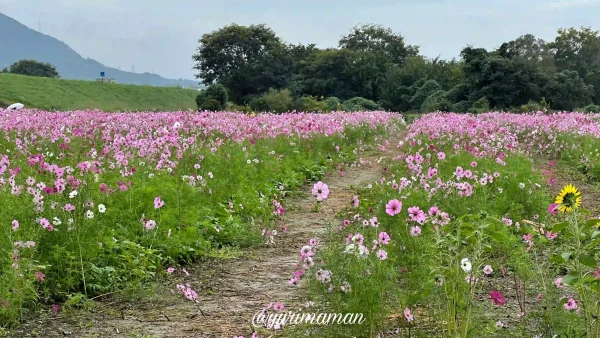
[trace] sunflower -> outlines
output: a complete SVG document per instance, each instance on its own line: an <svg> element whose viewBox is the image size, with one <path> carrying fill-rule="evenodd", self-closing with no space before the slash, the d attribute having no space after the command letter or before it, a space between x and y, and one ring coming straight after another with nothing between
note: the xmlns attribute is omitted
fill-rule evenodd
<svg viewBox="0 0 600 338"><path fill-rule="evenodd" d="M567 212L568 213L572 212L580 206L581 202L581 193L576 187L571 184L569 184L564 187L555 199L555 203L558 204L558 210L563 213Z"/></svg>

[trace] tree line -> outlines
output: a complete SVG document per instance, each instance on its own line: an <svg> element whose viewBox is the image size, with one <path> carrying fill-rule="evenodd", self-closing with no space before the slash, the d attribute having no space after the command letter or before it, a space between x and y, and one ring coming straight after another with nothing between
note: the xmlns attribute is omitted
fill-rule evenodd
<svg viewBox="0 0 600 338"><path fill-rule="evenodd" d="M445 60L438 58L431 59L419 54L419 47L407 44L402 35L383 26L371 24L357 26L340 38L338 47L321 49L314 44L285 44L271 28L263 24L247 26L233 24L203 35L193 57L197 78L208 87L198 95L197 102L200 109L217 110L247 110L280 112L291 110L362 110L383 109L392 111L421 113L434 111L477 112L493 110L515 111L550 110L571 110L600 111L600 33L589 28L559 29L554 40L548 42L528 34L502 44L493 50L468 46L462 49L459 59Z"/></svg>

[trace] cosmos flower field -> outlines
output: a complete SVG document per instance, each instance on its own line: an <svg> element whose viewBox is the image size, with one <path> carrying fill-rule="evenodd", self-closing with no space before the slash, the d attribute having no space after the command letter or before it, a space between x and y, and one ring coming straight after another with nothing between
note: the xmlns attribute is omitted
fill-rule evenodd
<svg viewBox="0 0 600 338"><path fill-rule="evenodd" d="M0 245L0 325L4 326L22 319L25 311L41 304L53 305L55 312L62 305L125 288L135 288L167 272L167 267L184 265L197 259L212 249L230 245L245 247L259 244L271 235L272 218L285 211L279 202L288 192L318 178L341 161L354 161L356 147L400 122L399 114L379 112L319 114L246 115L230 113L105 113L98 111L49 112L35 111L4 112L0 111L0 194L2 234ZM193 299L195 292L187 286L177 286L184 296Z"/></svg>
<svg viewBox="0 0 600 338"><path fill-rule="evenodd" d="M50 112L34 111L0 112L0 225L0 324L15 325L29 312L46 305L55 312L82 299L140 286L186 267L215 249L226 247L259 247L276 241L275 221L286 212L287 201L303 187L308 187L318 216L337 191L329 184L327 172L342 176L346 165L357 169L366 148L378 150L381 161L374 162L380 178L357 189L330 227L326 240L314 238L298 249L298 268L289 274L289 284L326 310L338 313L364 313L366 322L356 327L319 326L318 336L394 337L398 336L505 337L600 336L599 202L593 192L600 178L600 115L578 113L532 114L489 113L477 115L438 113L424 115L406 127L400 114L383 112L313 114L249 115L233 113L105 113L98 111ZM284 336L302 336L303 329L276 322L268 328ZM173 287L185 301L198 302L198 294L190 284ZM240 331L240 336L257 337L267 333ZM283 302L271 308L283 312Z"/></svg>
<svg viewBox="0 0 600 338"><path fill-rule="evenodd" d="M361 336L536 337L571 336L576 337L598 337L600 333L600 267L598 260L600 225L597 193L585 196L577 186L584 185L590 190L597 182L600 140L600 115L574 113L540 114L487 113L475 116L441 113L425 115L409 125L406 135L400 139L393 160L382 170L380 181L357 192L353 200L353 207L336 226L339 234L337 243L329 246L305 246L299 258L305 264L295 273L309 279L310 292L339 312L368 312L368 324L359 328ZM346 334L357 334L356 328L351 328Z"/></svg>

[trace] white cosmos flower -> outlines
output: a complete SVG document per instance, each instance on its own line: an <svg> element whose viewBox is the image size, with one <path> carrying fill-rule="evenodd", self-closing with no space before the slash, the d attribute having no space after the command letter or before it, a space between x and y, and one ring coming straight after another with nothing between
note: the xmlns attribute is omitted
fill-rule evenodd
<svg viewBox="0 0 600 338"><path fill-rule="evenodd" d="M76 197L77 195L78 194L76 190L73 191L69 193L69 198L72 199Z"/></svg>
<svg viewBox="0 0 600 338"><path fill-rule="evenodd" d="M524 189L525 188L525 184L523 183L519 183L519 187L520 189Z"/></svg>
<svg viewBox="0 0 600 338"><path fill-rule="evenodd" d="M98 210L100 213L104 213L106 210L106 208L104 204L99 204L98 206Z"/></svg>
<svg viewBox="0 0 600 338"><path fill-rule="evenodd" d="M468 258L463 258L461 261L461 268L466 272L470 272L472 268L472 265Z"/></svg>
<svg viewBox="0 0 600 338"><path fill-rule="evenodd" d="M85 216L87 217L85 218L92 219L94 218L94 213L90 210L87 210Z"/></svg>

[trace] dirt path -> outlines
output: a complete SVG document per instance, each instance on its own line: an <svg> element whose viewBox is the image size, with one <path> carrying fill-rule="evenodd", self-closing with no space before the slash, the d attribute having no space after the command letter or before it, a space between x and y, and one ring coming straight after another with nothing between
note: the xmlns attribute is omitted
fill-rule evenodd
<svg viewBox="0 0 600 338"><path fill-rule="evenodd" d="M275 245L256 248L244 252L242 257L231 259L213 259L188 267L189 277L180 271L165 285L159 286L154 297L141 301L97 302L91 311L79 311L51 316L27 323L15 333L14 337L54 337L58 336L81 337L232 337L237 335L249 337L253 334L252 319L255 314L271 302L282 302L291 311L305 304L298 286L290 286L289 281L297 267L300 249L312 238L317 238L325 232L327 224L335 218L336 214L350 205L355 189L373 183L381 177L383 169L377 160L382 156L393 156L396 143L391 142L385 150L377 149L373 155L363 158L361 165L346 168L344 177L337 173L328 174L323 180L329 186L330 194L319 213L314 212L315 198L310 195L310 187L305 187L303 196L285 201L286 213L278 224L287 224L287 233L280 231L275 238ZM175 289L175 284L191 283L192 288L198 292L198 303L184 300L179 294L172 295L169 289Z"/></svg>

